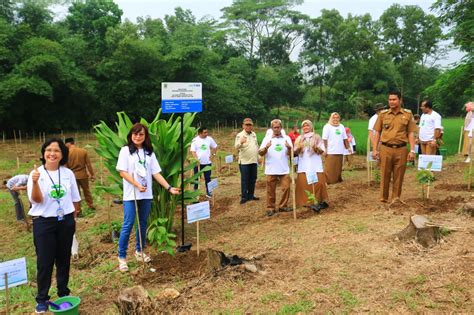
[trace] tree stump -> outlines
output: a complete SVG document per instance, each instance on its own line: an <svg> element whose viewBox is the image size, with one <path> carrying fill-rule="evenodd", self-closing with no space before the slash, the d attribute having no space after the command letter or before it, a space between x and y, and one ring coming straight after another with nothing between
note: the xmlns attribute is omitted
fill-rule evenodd
<svg viewBox="0 0 474 315"><path fill-rule="evenodd" d="M439 230L439 226L435 226L427 224L430 222L425 216L419 215L413 215L410 219L409 225L403 230L397 234L398 239L404 241L411 239L414 239L420 244L424 247L429 247L435 245L439 241L440 235Z"/></svg>
<svg viewBox="0 0 474 315"><path fill-rule="evenodd" d="M147 291L141 286L136 286L122 290L115 304L117 305L120 314L125 315L154 314L156 313L154 305L149 296Z"/></svg>

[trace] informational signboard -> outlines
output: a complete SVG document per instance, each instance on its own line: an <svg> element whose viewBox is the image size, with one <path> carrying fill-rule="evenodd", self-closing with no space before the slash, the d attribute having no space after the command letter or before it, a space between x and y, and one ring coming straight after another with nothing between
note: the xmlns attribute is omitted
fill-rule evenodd
<svg viewBox="0 0 474 315"><path fill-rule="evenodd" d="M443 156L441 155L425 155L421 154L420 156L419 154L418 166L418 170L424 169L428 169L428 164L431 163L431 167L429 167L430 170L440 172L442 169Z"/></svg>
<svg viewBox="0 0 474 315"><path fill-rule="evenodd" d="M298 160L299 160L298 156L295 156L293 159L293 163L294 165L298 165Z"/></svg>
<svg viewBox="0 0 474 315"><path fill-rule="evenodd" d="M5 272L8 276L8 286L9 288L17 286L23 284L27 284L27 276L26 261L25 257L20 258L0 263L0 290L5 290Z"/></svg>
<svg viewBox="0 0 474 315"><path fill-rule="evenodd" d="M186 207L187 211L187 224L192 223L210 218L210 205L209 201L205 201L195 204L189 205Z"/></svg>
<svg viewBox="0 0 474 315"><path fill-rule="evenodd" d="M226 163L228 164L233 162L233 155L228 155L226 156L225 157L225 163Z"/></svg>
<svg viewBox="0 0 474 315"><path fill-rule="evenodd" d="M162 97L162 113L177 113L198 112L202 112L202 83L197 83L167 82L163 82L161 87Z"/></svg>
<svg viewBox="0 0 474 315"><path fill-rule="evenodd" d="M317 183L318 181L317 173L315 172L306 172L307 183L310 185L313 184Z"/></svg>
<svg viewBox="0 0 474 315"><path fill-rule="evenodd" d="M207 184L208 190L211 194L218 186L218 179L216 178L212 180Z"/></svg>

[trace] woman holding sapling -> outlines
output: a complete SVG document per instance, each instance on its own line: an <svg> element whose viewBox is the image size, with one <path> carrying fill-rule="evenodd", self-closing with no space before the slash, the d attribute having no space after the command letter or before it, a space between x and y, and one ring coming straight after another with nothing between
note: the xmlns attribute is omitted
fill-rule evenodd
<svg viewBox="0 0 474 315"><path fill-rule="evenodd" d="M135 123L132 127L127 136L127 145L120 150L119 156L116 168L123 180L123 194L124 220L120 234L118 258L120 271L124 272L128 271L128 267L126 259L127 252L130 235L135 221L136 214L138 214L139 228L137 224L135 257L139 261L150 262L151 258L143 252L145 246L147 222L151 207L151 203L153 198L152 191L152 177L171 193L176 195L180 193L180 189L172 187L164 178L160 173L161 169L154 153L147 127L139 123Z"/></svg>
<svg viewBox="0 0 474 315"><path fill-rule="evenodd" d="M309 206L316 212L317 212L328 207L328 195L326 185L326 177L323 168L322 157L321 157L325 150L324 144L320 136L313 131L313 125L311 121L307 120L302 122L302 129L303 133L295 140L295 155L298 155L297 175L296 184L296 204L299 206L308 205L308 196L306 192L307 191L313 194L317 203ZM317 183L313 184L308 184L307 176L315 173L317 177Z"/></svg>
<svg viewBox="0 0 474 315"><path fill-rule="evenodd" d="M46 141L41 148L41 160L43 164L39 167L35 166L28 179L27 188L28 197L32 205L29 214L33 220L33 236L37 259L37 278L36 313L45 313L48 309L47 303L50 298L49 293L53 268L56 264L56 279L58 296L62 297L71 294L68 285L72 242L75 231L75 217L79 209L80 197L74 173L64 166L68 160L68 150L62 140L53 138Z"/></svg>

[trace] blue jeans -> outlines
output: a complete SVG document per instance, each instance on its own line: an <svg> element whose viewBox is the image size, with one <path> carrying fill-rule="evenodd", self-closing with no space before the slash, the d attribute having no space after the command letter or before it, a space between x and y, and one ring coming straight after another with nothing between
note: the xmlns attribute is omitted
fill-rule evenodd
<svg viewBox="0 0 474 315"><path fill-rule="evenodd" d="M211 195L208 189L208 184L211 180L211 170L204 172L205 183L206 187L206 191L207 195ZM198 166L194 167L194 174L195 174L200 170L208 166L212 166L211 162L210 164L201 164ZM198 184L195 184L194 186L194 190L198 190Z"/></svg>
<svg viewBox="0 0 474 315"><path fill-rule="evenodd" d="M135 207L135 201L134 200L130 201L123 201L124 211L124 220L120 234L119 241L119 258L126 258L128 246L130 235L134 225L135 221L136 214ZM136 251L141 252L143 247L144 249L146 242L146 238L147 222L150 212L152 199L146 199L142 200L137 200L138 208L138 212L140 224L140 228L142 239L142 243L140 247L140 242L138 230L138 226L136 233Z"/></svg>

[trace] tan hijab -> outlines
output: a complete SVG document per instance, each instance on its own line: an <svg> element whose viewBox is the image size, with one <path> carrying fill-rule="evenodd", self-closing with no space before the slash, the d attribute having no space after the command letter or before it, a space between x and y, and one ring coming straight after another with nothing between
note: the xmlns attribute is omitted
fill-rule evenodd
<svg viewBox="0 0 474 315"><path fill-rule="evenodd" d="M328 123L329 124L336 127L339 126L340 123L338 121L337 124L334 120L334 116L339 116L339 120L340 120L340 116L339 113L335 112L331 113L331 114L329 118Z"/></svg>
<svg viewBox="0 0 474 315"><path fill-rule="evenodd" d="M315 153L314 148L319 146L320 142L322 141L319 135L315 133L314 134L313 123L309 120L304 120L301 125L302 127L306 124L310 127L310 131L308 133L304 133L299 136L298 137L295 141L295 148L306 147L310 148L309 152L310 154L314 154ZM300 150L299 155L299 156L303 156L304 150Z"/></svg>

